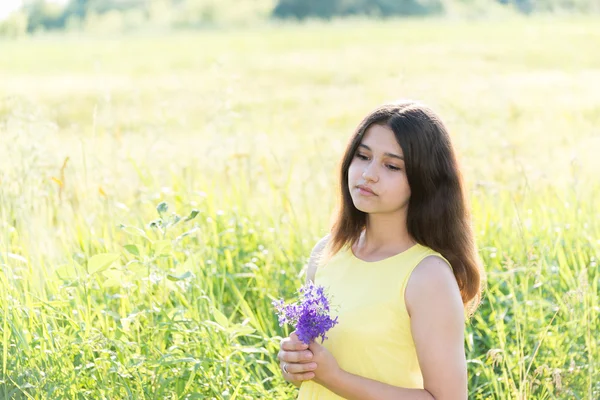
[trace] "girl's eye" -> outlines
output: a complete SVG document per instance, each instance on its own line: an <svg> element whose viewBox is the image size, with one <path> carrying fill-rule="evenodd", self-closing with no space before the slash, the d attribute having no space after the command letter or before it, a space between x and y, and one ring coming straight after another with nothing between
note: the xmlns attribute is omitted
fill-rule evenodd
<svg viewBox="0 0 600 400"><path fill-rule="evenodd" d="M357 152L356 157L359 158L361 160L368 160L368 157L365 155L358 153Z"/></svg>
<svg viewBox="0 0 600 400"><path fill-rule="evenodd" d="M391 165L387 165L388 168L393 171L400 171L401 169L401 168Z"/></svg>

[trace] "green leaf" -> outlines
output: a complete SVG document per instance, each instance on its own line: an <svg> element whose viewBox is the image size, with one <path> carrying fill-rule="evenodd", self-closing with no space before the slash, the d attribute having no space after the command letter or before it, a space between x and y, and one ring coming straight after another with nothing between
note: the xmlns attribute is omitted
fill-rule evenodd
<svg viewBox="0 0 600 400"><path fill-rule="evenodd" d="M239 336L246 336L252 334L257 331L255 329L249 326L239 325L237 325L230 333L230 338L233 339L238 337Z"/></svg>
<svg viewBox="0 0 600 400"><path fill-rule="evenodd" d="M133 244L127 244L129 245L125 245L124 247L129 253L139 257L141 255L137 246Z"/></svg>
<svg viewBox="0 0 600 400"><path fill-rule="evenodd" d="M79 274L75 265L71 264L66 264L61 266L57 269L55 271L58 277L63 280L71 280L77 278Z"/></svg>
<svg viewBox="0 0 600 400"><path fill-rule="evenodd" d="M169 280L173 281L177 281L184 280L193 276L193 274L189 271L188 271L183 274L178 276L172 274L168 274L167 277Z"/></svg>
<svg viewBox="0 0 600 400"><path fill-rule="evenodd" d="M132 235L142 237L148 240L150 240L147 236L144 230L135 227L123 225L120 225L120 228L125 232Z"/></svg>
<svg viewBox="0 0 600 400"><path fill-rule="evenodd" d="M88 261L87 268L88 274L93 274L97 272L100 272L106 269L114 262L120 258L120 255L115 253L105 253L101 254L98 254L91 257Z"/></svg>
<svg viewBox="0 0 600 400"><path fill-rule="evenodd" d="M27 259L22 256L8 252L6 253L2 253L4 254L9 258L20 261L26 264L28 263ZM0 254L2 254L1 252Z"/></svg>
<svg viewBox="0 0 600 400"><path fill-rule="evenodd" d="M222 312L215 308L214 310L213 308L213 316L215 320L220 326L224 328L228 328L229 326L229 321L228 319Z"/></svg>
<svg viewBox="0 0 600 400"><path fill-rule="evenodd" d="M183 358L161 361L161 365L168 365L181 363L190 362L196 363L200 362L196 359L192 357L183 357Z"/></svg>
<svg viewBox="0 0 600 400"><path fill-rule="evenodd" d="M123 283L123 273L115 269L111 269L102 272L101 275L106 278L102 283L102 287L120 287Z"/></svg>
<svg viewBox="0 0 600 400"><path fill-rule="evenodd" d="M158 220L151 221L148 226L152 229L162 228L163 224L163 221L160 219L156 219Z"/></svg>
<svg viewBox="0 0 600 400"><path fill-rule="evenodd" d="M177 215L173 215L171 219L171 220L168 225L170 226L174 226L181 221L181 217Z"/></svg>
<svg viewBox="0 0 600 400"><path fill-rule="evenodd" d="M264 348L246 347L241 347L238 349L242 352L247 353L261 353L267 355L271 354Z"/></svg>
<svg viewBox="0 0 600 400"><path fill-rule="evenodd" d="M237 299L241 311L245 318L247 318L252 326L261 331L261 334L267 334L262 330L261 325L258 321L258 315L254 312L252 307L248 304L243 295L235 284L230 286Z"/></svg>
<svg viewBox="0 0 600 400"><path fill-rule="evenodd" d="M199 230L199 228L197 227L194 228L182 234L175 239L175 242L179 242L181 240L185 237L190 235Z"/></svg>
<svg viewBox="0 0 600 400"><path fill-rule="evenodd" d="M131 262L126 265L127 270L133 274L136 278L141 278L146 277L149 275L149 271L147 266L141 263L136 261L137 262Z"/></svg>
<svg viewBox="0 0 600 400"><path fill-rule="evenodd" d="M188 271L192 271L197 263L194 259L193 257L189 257L183 262L178 262L171 271L174 275L179 275L184 273Z"/></svg>
<svg viewBox="0 0 600 400"><path fill-rule="evenodd" d="M166 202L160 202L162 203L158 204L157 208L156 208L158 213L162 216L162 214L167 212L168 210L168 206Z"/></svg>
<svg viewBox="0 0 600 400"><path fill-rule="evenodd" d="M158 240L153 243L154 254L155 256L164 255L168 255L172 249L172 247L171 240Z"/></svg>
<svg viewBox="0 0 600 400"><path fill-rule="evenodd" d="M190 214L186 217L184 221L189 221L193 219L199 214L199 210L195 209L193 209Z"/></svg>

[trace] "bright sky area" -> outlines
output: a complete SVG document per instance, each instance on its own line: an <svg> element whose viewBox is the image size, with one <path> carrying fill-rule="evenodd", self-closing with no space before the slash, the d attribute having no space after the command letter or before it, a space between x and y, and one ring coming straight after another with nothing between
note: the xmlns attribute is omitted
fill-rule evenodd
<svg viewBox="0 0 600 400"><path fill-rule="evenodd" d="M0 0L0 20L1 20L8 16L12 12L17 9L22 5L23 1L21 0ZM48 2L63 4L67 4L68 0L45 0Z"/></svg>

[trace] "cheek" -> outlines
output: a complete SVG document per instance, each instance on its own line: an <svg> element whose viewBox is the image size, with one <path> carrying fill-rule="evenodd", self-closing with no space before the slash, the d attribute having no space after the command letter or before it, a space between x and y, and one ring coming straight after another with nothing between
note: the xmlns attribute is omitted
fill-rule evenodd
<svg viewBox="0 0 600 400"><path fill-rule="evenodd" d="M349 181L356 181L357 177L361 177L360 176L362 173L355 162L352 162L349 167L348 170L348 175Z"/></svg>
<svg viewBox="0 0 600 400"><path fill-rule="evenodd" d="M402 179L401 182L401 190L404 197L409 198L411 194L410 186L409 186L405 175Z"/></svg>
<svg viewBox="0 0 600 400"><path fill-rule="evenodd" d="M400 197L404 198L410 196L410 189L405 175L396 176L390 180L390 185L388 186L391 190L390 191L394 193L394 197L398 198Z"/></svg>

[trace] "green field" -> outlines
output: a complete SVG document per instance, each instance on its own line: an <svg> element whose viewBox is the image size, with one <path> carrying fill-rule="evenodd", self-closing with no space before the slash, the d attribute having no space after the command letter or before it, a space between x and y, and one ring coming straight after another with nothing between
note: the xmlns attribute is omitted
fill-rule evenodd
<svg viewBox="0 0 600 400"><path fill-rule="evenodd" d="M278 326L270 301L276 297L291 298L304 278L304 268L312 246L327 230L336 201L337 164L346 142L363 115L381 103L403 97L419 99L431 105L446 121L456 146L468 186L479 250L489 278L483 303L469 323L466 342L471 399L600 399L599 261L600 253L600 26L597 19L522 19L467 22L440 20L340 21L332 23L274 24L253 28L120 37L44 36L0 43L0 399L293 399L297 389L282 380L276 359L280 338L290 332Z"/></svg>

